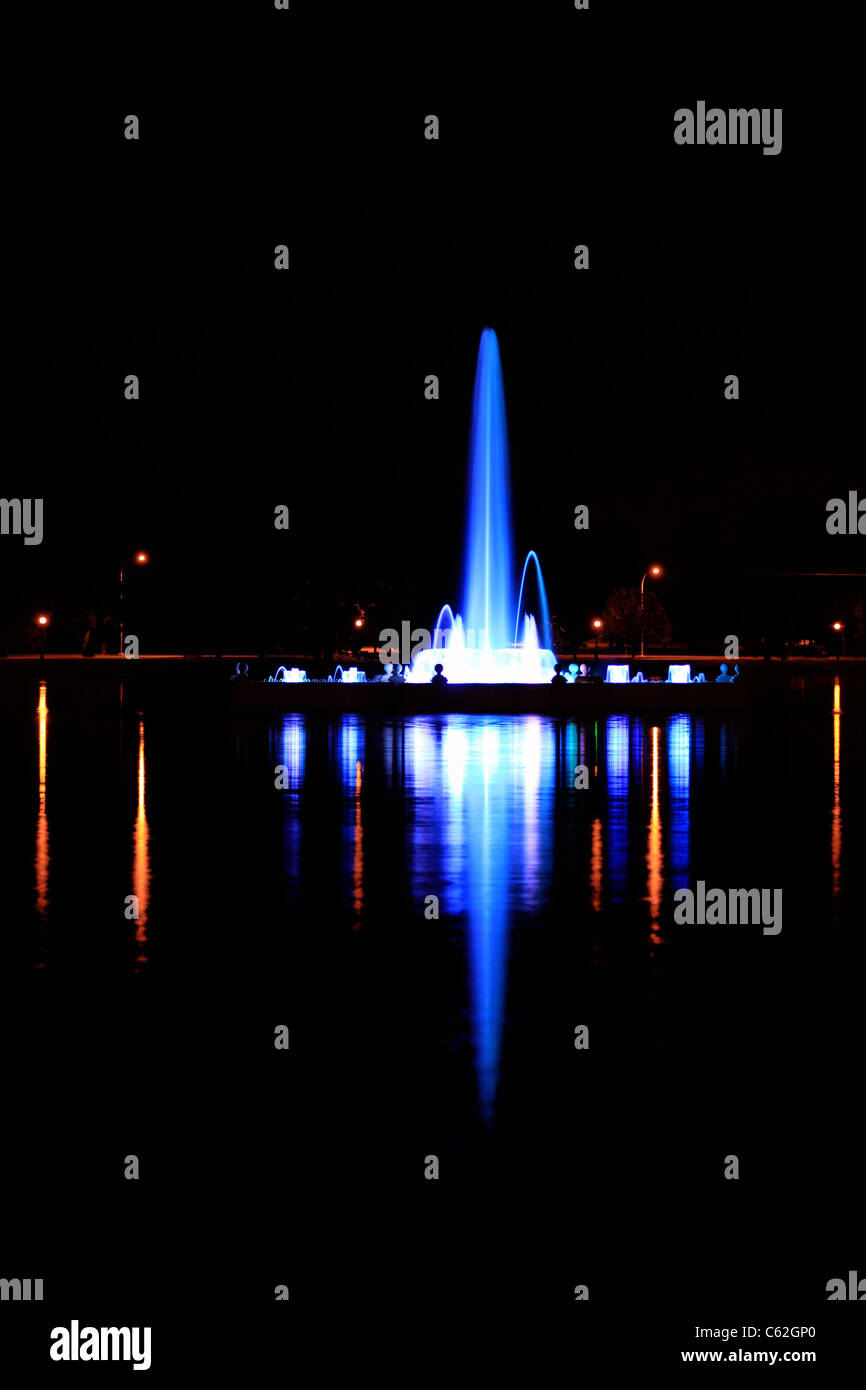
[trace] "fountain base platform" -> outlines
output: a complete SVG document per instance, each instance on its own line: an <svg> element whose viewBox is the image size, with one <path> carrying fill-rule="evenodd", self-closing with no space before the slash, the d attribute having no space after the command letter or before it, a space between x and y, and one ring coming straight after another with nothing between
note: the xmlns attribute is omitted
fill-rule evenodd
<svg viewBox="0 0 866 1390"><path fill-rule="evenodd" d="M742 710L748 706L747 682L678 684L670 682L648 682L628 684L457 684L442 686L419 684L233 681L228 688L231 708L247 711L308 713L316 711L394 716L439 713L508 714L541 714L701 712Z"/></svg>

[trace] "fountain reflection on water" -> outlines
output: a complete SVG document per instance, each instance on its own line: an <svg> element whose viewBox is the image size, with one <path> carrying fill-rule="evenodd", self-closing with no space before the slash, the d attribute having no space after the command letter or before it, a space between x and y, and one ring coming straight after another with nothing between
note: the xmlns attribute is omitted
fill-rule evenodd
<svg viewBox="0 0 866 1390"><path fill-rule="evenodd" d="M368 911L368 828L362 817L365 774L411 808L407 831L408 898L422 905L435 888L448 934L463 945L467 974L466 1009L456 1009L451 1027L472 1043L479 1120L486 1126L496 1124L503 1054L509 1023L509 964L514 929L537 922L550 900L555 876L553 822L563 811L558 799L570 794L576 761L591 768L595 793L591 803L566 802L576 850L584 853L585 911L621 910L643 898L646 912L646 951L651 962L667 944L664 922L674 890L692 881L691 817L694 788L703 783L704 720L682 713L655 723L621 713L600 720L570 720L563 724L542 717L422 716L381 726L350 715L327 730L329 761L343 793L342 893L353 930L375 930L378 922ZM306 738L307 724L297 716L287 719L283 759L293 770L285 810L293 835L301 833L299 785L305 770L297 755ZM713 734L718 748L731 745L733 722L725 720Z"/></svg>

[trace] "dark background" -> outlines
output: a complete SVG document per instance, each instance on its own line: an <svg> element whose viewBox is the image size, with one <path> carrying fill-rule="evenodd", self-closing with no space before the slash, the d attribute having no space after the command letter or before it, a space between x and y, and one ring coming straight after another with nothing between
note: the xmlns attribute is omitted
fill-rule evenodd
<svg viewBox="0 0 866 1390"><path fill-rule="evenodd" d="M80 612L116 621L119 562L144 547L152 564L126 577L127 630L139 633L143 651L300 650L310 629L349 637L356 603L369 614L368 641L396 619L431 628L442 601L459 602L467 438L477 343L485 324L499 333L509 420L518 561L531 545L540 553L554 615L578 638L616 585L637 583L649 562L665 566L657 591L682 642L813 637L830 643L829 622L844 619L853 649L863 579L768 579L768 572L864 570L861 538L826 535L826 500L858 486L847 411L854 375L843 333L850 191L838 139L844 105L822 124L814 89L791 102L793 21L762 30L753 6L700 23L686 11L596 5L580 14L563 1L537 13L441 7L425 18L297 5L286 15L260 8L228 25L209 14L190 65L185 31L137 14L121 64L84 65L50 103L40 85L20 92L12 163L22 180L10 262L21 311L15 322L4 495L45 497L45 541L37 549L7 537L1 549L5 645L27 647L36 610L52 613L49 650L78 650ZM673 111L700 99L721 106L783 107L783 152L766 157L759 147L678 147L673 142ZM123 117L133 111L142 121L139 143L123 139ZM126 402L122 386L128 372L140 375L142 400ZM275 244L290 246L290 271L273 269ZM424 116L440 116L441 140L424 140ZM589 245L590 271L573 269L575 244ZM574 531L576 504L590 506L590 531ZM424 400L426 374L439 375L441 400ZM723 399L726 374L739 375L740 400ZM274 531L273 510L290 507L290 531Z"/></svg>
<svg viewBox="0 0 866 1390"><path fill-rule="evenodd" d="M53 613L52 640L88 608L111 614L121 558L144 546L152 565L130 579L128 630L140 631L143 650L253 649L291 642L305 585L327 621L338 599L430 627L441 602L458 598L466 444L477 341L485 324L499 333L508 408L518 549L540 551L553 611L580 629L616 585L635 583L652 560L666 566L659 593L681 637L819 636L861 593L848 582L755 580L751 571L863 569L862 540L826 536L826 500L856 487L849 336L852 186L845 83L829 83L826 45L846 46L814 12L804 29L785 7L628 7L444 6L377 10L293 1L292 7L68 16L18 52L6 176L13 210L6 276L13 295L2 495L45 497L43 546L1 540L2 638L10 650L28 645L34 611ZM591 1352L644 1365L692 1346L693 1321L729 1323L751 1297L773 1321L822 1325L821 1361L840 1354L855 1307L817 1304L804 1280L857 1267L835 1238L854 1187L849 1154L822 1146L822 1114L797 1115L795 1095L784 1094L786 1141L802 1129L804 1160L831 1207L826 1237L814 1211L799 1225L800 1173L789 1168L770 1217L747 1201L735 1217L719 1202L672 1235L662 1197L651 1211L628 1188L631 1159L652 1166L660 1150L645 1132L648 1096L610 1094L611 1135L592 1146L577 1116L546 1116L544 1149L522 1141L463 1163L458 1205L400 1175L424 1134L420 1099L407 1119L392 1108L414 1073L385 1022L375 960L321 996L320 1049L287 1100L253 1073L273 1018L304 1016L303 980L330 963L297 952L294 981L245 995L224 963L153 995L83 978L78 1002L41 985L28 1016L9 1006L3 1055L15 1059L3 1182L9 1205L4 1274L30 1270L34 1215L52 1289L51 1320L82 1319L153 1322L162 1340L158 1375L273 1364L280 1375L308 1352L322 1373L338 1364L415 1380L468 1330L482 1366L521 1340L543 1378L555 1347L577 1369ZM718 106L783 107L784 150L675 147L672 112L701 99ZM671 1186L724 1129L724 1048L683 1147L661 1140ZM138 1190L102 1166L116 1149L141 1153L156 1179ZM569 1294L585 1250L592 1275L591 1330ZM604 1290L621 1290L623 1268L633 1271L633 1300L614 1313ZM767 1116L754 1109L767 1169L778 1155ZM142 400L123 401L126 373L141 376ZM22 1309L6 1344L29 1349ZM142 140L124 141L123 116L140 115ZM273 270L273 246L290 245L291 271ZM590 505L590 532L573 531L574 506ZM739 374L741 400L722 399L726 373ZM276 504L290 506L291 531L273 531ZM573 270L573 246L586 242L591 271ZM439 143L422 138L427 113L441 117ZM424 401L424 376L440 376L441 400ZM269 1302L276 1282L292 1287L290 1308Z"/></svg>

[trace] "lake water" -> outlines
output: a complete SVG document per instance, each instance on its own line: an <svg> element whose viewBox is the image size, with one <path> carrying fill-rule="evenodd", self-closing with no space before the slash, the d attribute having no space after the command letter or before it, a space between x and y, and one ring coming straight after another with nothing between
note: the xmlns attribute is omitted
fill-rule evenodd
<svg viewBox="0 0 866 1390"><path fill-rule="evenodd" d="M122 710L116 685L53 679L6 686L2 970L5 1025L60 1087L92 1075L117 1088L124 1124L158 1123L167 1150L213 1107L209 1130L230 1147L247 1125L259 1124L279 1150L288 1114L300 1142L285 1159L293 1173L345 1193L345 1155L369 1191L404 1191L406 1169L433 1152L462 1190L506 1193L518 1182L530 1183L540 1205L578 1187L652 1222L672 1194L694 1190L707 1153L747 1148L754 1181L749 1211L778 1222L778 1248L791 1258L784 1217L811 1134L823 1135L819 1168L828 1193L857 1155L850 1142L849 1055L856 1007L854 969L863 917L864 681L821 675L781 683L776 707L738 716L550 718L420 717L408 720L215 717L179 692L176 708ZM700 881L710 887L782 889L783 930L770 936L759 925L676 925L673 894ZM293 1087L284 1109L272 1105L274 1025L289 1025ZM574 1048L578 1027L588 1028L589 1049ZM578 766L588 768L588 787L574 788ZM653 1177L634 1186L634 1165Z"/></svg>

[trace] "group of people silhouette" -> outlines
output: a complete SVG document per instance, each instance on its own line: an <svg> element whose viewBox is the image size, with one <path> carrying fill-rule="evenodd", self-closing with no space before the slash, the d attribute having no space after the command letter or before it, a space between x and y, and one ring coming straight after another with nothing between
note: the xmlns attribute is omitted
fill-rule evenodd
<svg viewBox="0 0 866 1390"><path fill-rule="evenodd" d="M578 664L573 662L568 665L568 675L565 674L563 665L559 663L555 666L551 683L557 684L562 683L579 683L585 681L592 681L596 679L592 674L591 668L585 663Z"/></svg>
<svg viewBox="0 0 866 1390"><path fill-rule="evenodd" d="M373 678L374 683L385 683L398 684L405 683L406 679L405 674L405 668L399 663L386 662L384 666L382 674Z"/></svg>

